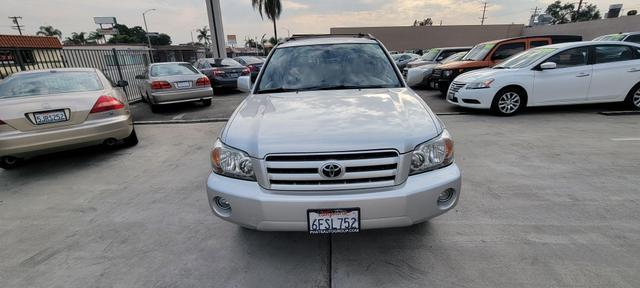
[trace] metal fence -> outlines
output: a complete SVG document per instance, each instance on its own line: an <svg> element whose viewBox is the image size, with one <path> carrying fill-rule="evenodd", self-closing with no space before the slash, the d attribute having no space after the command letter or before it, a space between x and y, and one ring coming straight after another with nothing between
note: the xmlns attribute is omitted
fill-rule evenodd
<svg viewBox="0 0 640 288"><path fill-rule="evenodd" d="M116 49L35 49L9 49L3 48L0 52L0 80L15 72L42 69L69 67L78 67L95 68L101 70L108 78L114 82L121 80L125 80L130 83L125 89L127 97L130 102L141 99L141 95L137 85L142 81L134 77L143 73L151 61L147 50Z"/></svg>

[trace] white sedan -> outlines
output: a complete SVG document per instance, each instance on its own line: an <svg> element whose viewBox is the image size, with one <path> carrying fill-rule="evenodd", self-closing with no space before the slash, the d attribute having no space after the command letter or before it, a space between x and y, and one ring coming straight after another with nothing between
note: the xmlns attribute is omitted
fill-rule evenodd
<svg viewBox="0 0 640 288"><path fill-rule="evenodd" d="M447 101L456 105L472 108L490 109L497 114L505 116L514 115L526 107L589 103L626 102L635 109L640 109L640 45L632 43L610 42L575 42L545 46L529 50L516 55L493 67L462 74L455 79L447 93Z"/></svg>

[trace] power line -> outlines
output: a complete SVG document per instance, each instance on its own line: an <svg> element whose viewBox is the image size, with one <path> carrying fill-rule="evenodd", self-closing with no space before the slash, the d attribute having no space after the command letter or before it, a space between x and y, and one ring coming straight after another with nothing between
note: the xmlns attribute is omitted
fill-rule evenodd
<svg viewBox="0 0 640 288"><path fill-rule="evenodd" d="M22 35L22 29L24 26L25 25L20 25L18 19L22 19L22 17L20 16L10 16L9 19L12 19L12 21L15 25L10 27L18 30L19 34Z"/></svg>
<svg viewBox="0 0 640 288"><path fill-rule="evenodd" d="M486 15L486 11L488 3L488 2L485 1L484 4L482 16L480 19L481 19L481 25L484 25L484 21L487 19Z"/></svg>

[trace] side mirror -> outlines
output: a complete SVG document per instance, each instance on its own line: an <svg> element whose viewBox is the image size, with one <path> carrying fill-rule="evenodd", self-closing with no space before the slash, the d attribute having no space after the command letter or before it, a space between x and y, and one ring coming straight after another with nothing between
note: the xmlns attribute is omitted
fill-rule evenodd
<svg viewBox="0 0 640 288"><path fill-rule="evenodd" d="M557 68L557 64L554 62L545 62L540 65L540 69L543 70L550 70L555 69Z"/></svg>
<svg viewBox="0 0 640 288"><path fill-rule="evenodd" d="M145 79L145 76L143 75L137 75L136 74L135 79L141 79L139 80Z"/></svg>
<svg viewBox="0 0 640 288"><path fill-rule="evenodd" d="M238 90L242 91L247 93L250 92L252 84L251 77L252 76L239 76L237 80L237 86Z"/></svg>
<svg viewBox="0 0 640 288"><path fill-rule="evenodd" d="M117 87L119 87L123 88L129 85L128 81L124 80L119 80L116 84Z"/></svg>

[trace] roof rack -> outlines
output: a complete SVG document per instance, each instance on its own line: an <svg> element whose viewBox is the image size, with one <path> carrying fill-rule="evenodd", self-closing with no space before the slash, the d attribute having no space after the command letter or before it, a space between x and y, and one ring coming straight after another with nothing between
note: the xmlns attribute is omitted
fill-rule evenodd
<svg viewBox="0 0 640 288"><path fill-rule="evenodd" d="M295 34L290 37L286 38L284 42L312 38L320 38L341 37L362 38L366 38L368 39L375 40L377 39L370 34L368 33L356 33L354 34Z"/></svg>

